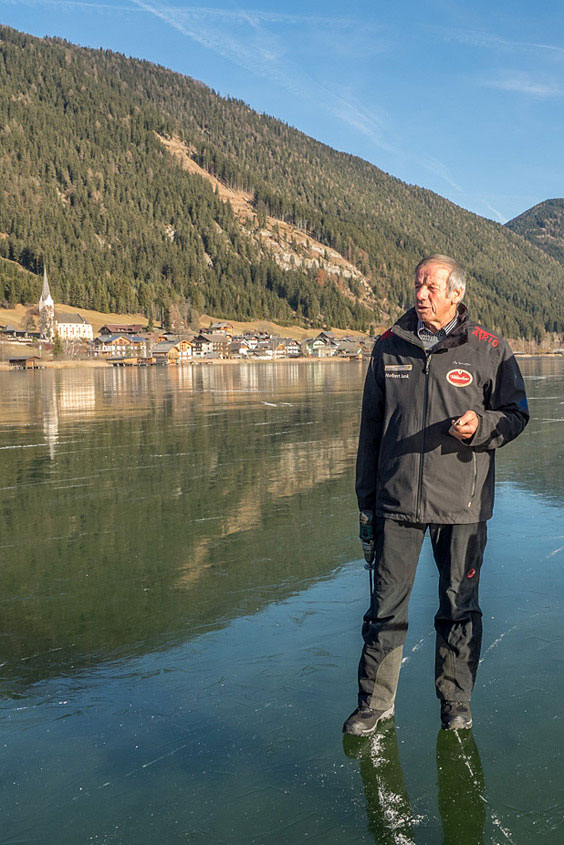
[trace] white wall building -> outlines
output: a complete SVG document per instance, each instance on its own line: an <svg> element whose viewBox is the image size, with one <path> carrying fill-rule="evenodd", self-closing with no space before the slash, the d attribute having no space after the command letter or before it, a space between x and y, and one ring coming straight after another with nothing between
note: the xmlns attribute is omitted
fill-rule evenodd
<svg viewBox="0 0 564 845"><path fill-rule="evenodd" d="M75 340L93 340L93 332L92 325L89 323L79 314L55 312L55 316L56 332L62 340L70 341Z"/></svg>

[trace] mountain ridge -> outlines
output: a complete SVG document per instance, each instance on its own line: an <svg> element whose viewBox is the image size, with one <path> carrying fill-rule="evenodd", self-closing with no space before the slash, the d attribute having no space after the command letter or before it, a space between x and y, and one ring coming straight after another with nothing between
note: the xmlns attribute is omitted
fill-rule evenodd
<svg viewBox="0 0 564 845"><path fill-rule="evenodd" d="M0 26L0 58L4 72L0 83L1 169L5 191L0 193L0 254L39 274L46 260L56 300L101 311L141 312L161 320L172 304L233 319L264 317L288 324L361 328L393 319L412 302L412 269L424 253L452 253L473 276L467 297L474 316L490 328L513 337L537 338L547 331L564 331L564 267L536 246L501 225L482 218L425 189L404 183L357 157L336 150L267 115L258 114L239 100L220 97L203 83L145 61L102 50L78 47L60 39L40 39ZM33 300L27 283L5 277L0 267L1 296L9 303ZM247 223L220 194L219 186L247 194ZM182 155L198 166L205 175L183 168ZM182 154L171 153L173 143Z"/></svg>
<svg viewBox="0 0 564 845"><path fill-rule="evenodd" d="M507 227L540 248L564 266L564 198L552 198L541 202L530 208L506 223Z"/></svg>

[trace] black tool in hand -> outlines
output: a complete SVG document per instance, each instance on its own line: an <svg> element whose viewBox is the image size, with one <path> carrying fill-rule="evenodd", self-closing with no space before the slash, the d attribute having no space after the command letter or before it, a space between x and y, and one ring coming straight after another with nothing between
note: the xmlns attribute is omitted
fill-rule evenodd
<svg viewBox="0 0 564 845"><path fill-rule="evenodd" d="M364 510L360 512L359 521L360 530L359 535L362 545L364 557L366 562L364 567L369 573L371 602L373 597L373 577L375 552L374 531L374 515L372 510Z"/></svg>

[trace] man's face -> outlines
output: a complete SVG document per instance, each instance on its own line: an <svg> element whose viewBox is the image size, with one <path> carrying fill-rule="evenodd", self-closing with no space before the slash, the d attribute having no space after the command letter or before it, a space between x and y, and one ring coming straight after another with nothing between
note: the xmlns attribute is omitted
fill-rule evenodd
<svg viewBox="0 0 564 845"><path fill-rule="evenodd" d="M416 276L415 289L415 306L418 317L424 324L435 331L452 320L456 313L457 305L461 298L460 292L448 293L447 288L450 269L439 263L429 263L419 269Z"/></svg>

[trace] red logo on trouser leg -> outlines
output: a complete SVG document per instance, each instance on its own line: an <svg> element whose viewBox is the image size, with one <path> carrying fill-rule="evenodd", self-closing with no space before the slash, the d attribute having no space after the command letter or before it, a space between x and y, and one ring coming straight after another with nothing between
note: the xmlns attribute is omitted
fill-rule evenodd
<svg viewBox="0 0 564 845"><path fill-rule="evenodd" d="M468 578L472 578L476 573L476 570L473 568L468 571L467 576Z"/></svg>

